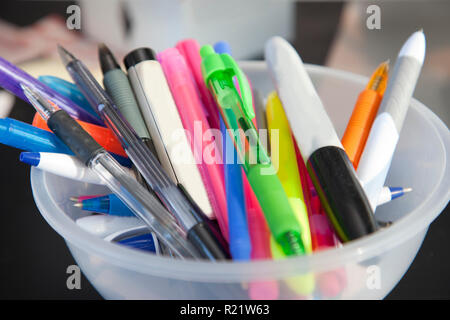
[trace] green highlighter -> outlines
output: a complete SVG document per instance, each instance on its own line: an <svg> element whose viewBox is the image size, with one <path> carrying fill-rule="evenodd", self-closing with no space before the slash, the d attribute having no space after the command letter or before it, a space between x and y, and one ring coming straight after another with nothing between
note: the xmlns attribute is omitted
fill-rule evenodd
<svg viewBox="0 0 450 320"><path fill-rule="evenodd" d="M301 229L292 209L287 196L278 177L269 157L263 147L259 139L258 134L251 120L255 117L252 106L252 96L250 87L247 79L234 60L229 54L216 54L212 46L206 45L201 48L200 52L202 59L202 72L206 85L212 94L218 106L222 118L230 134L238 155L239 160L256 195L262 208L270 230L274 238L281 246L286 255L302 255L306 252L301 236ZM239 84L240 95L233 82L235 76Z"/></svg>

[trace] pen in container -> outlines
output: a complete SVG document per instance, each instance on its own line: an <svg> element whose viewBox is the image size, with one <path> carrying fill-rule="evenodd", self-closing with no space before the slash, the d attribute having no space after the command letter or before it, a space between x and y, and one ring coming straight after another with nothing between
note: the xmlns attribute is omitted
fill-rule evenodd
<svg viewBox="0 0 450 320"><path fill-rule="evenodd" d="M280 37L273 37L267 43L265 49L265 57L268 63L269 69L293 133L311 178L318 193L323 207L340 239L344 242L350 241L369 234L375 232L378 228L373 215L373 211L351 163L340 141L306 70L300 57L292 46L285 40Z"/></svg>
<svg viewBox="0 0 450 320"><path fill-rule="evenodd" d="M269 227L274 238L281 246L286 255L302 255L305 251L301 236L301 230L282 185L276 174L269 157L261 144L255 127L252 121L254 115L251 91L247 79L234 60L229 54L216 54L211 46L202 46L200 53L202 58L202 71L204 79L219 108L221 116L231 135L241 163L252 187L260 203ZM233 81L236 76L240 90L239 94Z"/></svg>
<svg viewBox="0 0 450 320"><path fill-rule="evenodd" d="M20 86L22 84L32 88L48 99L56 103L59 107L67 112L72 116L77 119L99 125L103 125L102 121L92 115L87 111L77 105L69 99L57 92L8 61L0 57L0 86L25 101L28 101Z"/></svg>
<svg viewBox="0 0 450 320"><path fill-rule="evenodd" d="M73 153L54 133L38 128L30 124L9 118L0 119L0 143L19 149L32 152L43 152L60 153L73 155ZM121 165L130 167L131 163L130 159L115 154L111 154Z"/></svg>
<svg viewBox="0 0 450 320"><path fill-rule="evenodd" d="M134 213L138 217L144 221L159 237L163 241L181 258L195 258L199 256L195 249L185 239L186 234L177 224L160 202L126 172L122 168L80 125L63 110L59 110L38 93L23 85L22 86L25 94L34 107L47 122L49 127L75 154L80 160L104 179L105 183Z"/></svg>
<svg viewBox="0 0 450 320"><path fill-rule="evenodd" d="M380 193L384 185L391 163L392 159L410 103L425 57L426 43L424 32L421 30L412 34L401 48L391 76L387 85L385 93L374 122L371 129L357 169L358 175L363 185L369 199L372 209L375 211Z"/></svg>
<svg viewBox="0 0 450 320"><path fill-rule="evenodd" d="M136 132L141 139L156 156L155 148L144 122L135 97L127 76L121 68L112 53L106 45L102 44L99 47L99 58L102 71L104 76L103 81L105 89L110 96L117 107Z"/></svg>
<svg viewBox="0 0 450 320"><path fill-rule="evenodd" d="M129 79L137 99L144 120L154 143L162 168L174 184L183 186L208 218L214 218L215 214L209 201L207 191L203 183L201 175L191 148L173 97L161 65L157 59L156 54L151 48L138 48L127 54L124 59L124 63L127 69Z"/></svg>
<svg viewBox="0 0 450 320"><path fill-rule="evenodd" d="M76 120L84 130L88 132L91 137L95 140L108 151L115 154L119 155L123 157L127 157L125 152L117 138L113 132L108 128L100 126L95 125L87 122ZM33 118L32 125L34 126L47 131L51 131L48 127L44 119L37 112Z"/></svg>
<svg viewBox="0 0 450 320"><path fill-rule="evenodd" d="M87 111L92 115L100 120L101 120L99 116L91 106L84 96L79 90L76 85L70 82L60 78L53 76L47 75L42 76L38 76L38 80L45 84L63 96L69 99L79 106Z"/></svg>
<svg viewBox="0 0 450 320"><path fill-rule="evenodd" d="M84 164L76 157L68 154L48 152L22 152L20 155L20 161L50 173L63 177L83 182L101 185L105 184L104 180ZM130 176L134 177L134 173L130 168L122 167Z"/></svg>
<svg viewBox="0 0 450 320"><path fill-rule="evenodd" d="M214 135L207 120L190 71L184 58L176 48L169 48L159 53L158 58L170 89L184 128L190 138L190 146L196 162L198 170L202 179L202 189L206 190L211 207L222 231L222 232L228 240L228 221L226 212L227 208L224 185L222 167L220 164L220 151L217 146Z"/></svg>
<svg viewBox="0 0 450 320"><path fill-rule="evenodd" d="M188 239L199 251L206 258L213 260L228 258L225 250L219 243L206 222L206 218L203 212L194 209L181 191L170 179L162 169L156 157L142 141L121 114L108 95L81 61L77 59L66 50L59 46L59 52L62 60L73 80L102 118L107 126L116 134L129 157L142 175L149 186L163 204L174 216L185 233Z"/></svg>

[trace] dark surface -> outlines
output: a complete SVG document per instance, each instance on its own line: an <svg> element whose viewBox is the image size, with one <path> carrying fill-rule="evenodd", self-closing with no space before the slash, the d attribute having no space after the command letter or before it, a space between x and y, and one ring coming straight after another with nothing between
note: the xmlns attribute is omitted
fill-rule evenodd
<svg viewBox="0 0 450 320"><path fill-rule="evenodd" d="M81 281L81 290L69 290L66 286L67 277L66 268L75 263L63 240L46 222L39 213L33 201L29 179L29 167L18 161L20 151L0 145L0 200L2 204L2 212L0 216L0 299L101 299L99 295L84 277ZM450 243L450 216L448 207L431 226L421 249L407 273L387 298L392 299L450 299L450 251L447 247ZM305 62L323 64L338 21L340 5L332 4L327 6L320 2L321 10L309 3L309 15L316 11L317 19L310 19L316 28L327 26L328 31L318 31L314 39L307 39L305 35L299 37L296 46L300 49ZM6 1L1 4L0 17L24 26L33 22L46 13L55 12L64 15L68 2L54 1ZM19 100L10 117L24 121L31 122L33 114L32 107ZM297 26L297 30L305 28L303 24Z"/></svg>

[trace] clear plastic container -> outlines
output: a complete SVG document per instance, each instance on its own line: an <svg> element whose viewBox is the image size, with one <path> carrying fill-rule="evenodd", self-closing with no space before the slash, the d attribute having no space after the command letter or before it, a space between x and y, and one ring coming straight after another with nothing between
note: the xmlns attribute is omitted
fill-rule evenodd
<svg viewBox="0 0 450 320"><path fill-rule="evenodd" d="M387 295L397 283L409 267L420 247L430 224L445 207L449 199L450 171L447 162L450 151L450 135L448 129L439 118L420 102L413 100L406 119L387 180L386 185L412 187L413 192L378 208L376 214L378 220L395 222L392 226L338 248L324 251L307 256L291 258L280 261L234 262L218 263L174 260L166 257L160 257L107 242L79 228L73 221L83 213L72 205L68 197L78 195L107 193L104 187L77 182L46 173L34 168L31 173L31 182L35 201L43 217L65 240L75 259L85 275L104 298L111 299L231 299L266 298L291 299L380 299ZM364 87L368 79L364 77L323 67L308 66L308 70L339 135L343 133L358 94ZM252 81L252 85L266 96L273 88L264 62L242 62L241 66Z"/></svg>

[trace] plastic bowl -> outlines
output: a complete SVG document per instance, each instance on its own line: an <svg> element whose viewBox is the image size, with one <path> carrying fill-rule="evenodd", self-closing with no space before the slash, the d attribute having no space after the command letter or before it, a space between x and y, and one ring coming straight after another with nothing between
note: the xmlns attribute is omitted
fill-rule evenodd
<svg viewBox="0 0 450 320"><path fill-rule="evenodd" d="M418 252L430 224L445 207L449 199L450 171L447 164L450 147L450 137L448 129L436 115L418 101L412 100L391 167L386 185L412 187L413 192L378 208L376 214L378 220L395 221L392 226L338 248L322 251L311 255L286 259L281 261L231 262L218 263L176 260L164 257L160 257L107 242L79 228L73 221L84 213L72 206L69 197L77 195L107 193L106 188L65 179L33 168L31 172L31 183L36 204L44 218L65 240L76 261L88 279L105 299L235 299L264 298L293 299L322 299L326 298L355 299L380 299L387 295L402 277ZM364 77L323 67L308 66L308 70L338 133L342 134L358 95L365 85L368 79ZM252 81L252 85L265 95L272 91L273 87L264 62L241 62L243 69Z"/></svg>

